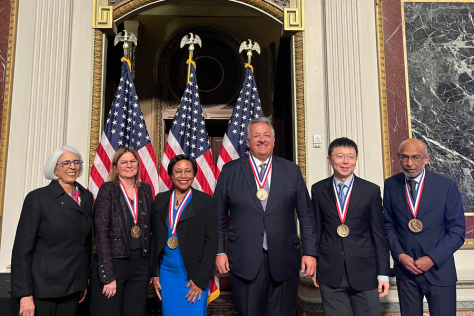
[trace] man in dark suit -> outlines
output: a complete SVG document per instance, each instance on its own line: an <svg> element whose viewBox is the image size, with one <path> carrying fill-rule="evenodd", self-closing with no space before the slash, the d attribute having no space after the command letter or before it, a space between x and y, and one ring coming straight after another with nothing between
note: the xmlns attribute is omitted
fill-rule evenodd
<svg viewBox="0 0 474 316"><path fill-rule="evenodd" d="M460 193L455 183L444 177L426 170L425 165L431 160L425 144L421 141L413 138L403 141L400 145L398 155L401 167L403 172L389 178L385 181L384 194L385 227L390 249L394 260L394 270L396 277L401 312L403 316L417 316L423 314L423 296L428 300L430 315L435 316L447 316L456 314L456 283L457 279L453 253L463 245L465 236L465 217Z"/></svg>
<svg viewBox="0 0 474 316"><path fill-rule="evenodd" d="M247 127L247 142L251 155L226 163L218 180L214 196L216 200L219 225L219 234L218 255L216 259L216 266L220 273L230 272L234 298L239 314L254 316L265 315L294 316L296 312L297 292L300 265L302 271L306 270L305 276L313 276L316 266L315 251L316 241L315 220L306 186L299 168L296 164L272 155L275 141L274 131L269 118L262 117L251 121ZM303 248L303 256L300 262L300 239L297 232L295 209L298 216ZM230 217L229 226L226 225L228 212Z"/></svg>
<svg viewBox="0 0 474 316"><path fill-rule="evenodd" d="M337 138L329 146L327 159L333 170L333 176L318 182L312 186L312 203L316 216L318 239L318 258L317 273L314 277L316 283L320 286L325 316L351 315L351 307L355 316L366 315L380 315L380 304L379 299L387 295L389 288L388 276L390 267L388 245L384 234L382 201L379 186L355 176L354 171L357 162L358 150L355 142L347 138Z"/></svg>

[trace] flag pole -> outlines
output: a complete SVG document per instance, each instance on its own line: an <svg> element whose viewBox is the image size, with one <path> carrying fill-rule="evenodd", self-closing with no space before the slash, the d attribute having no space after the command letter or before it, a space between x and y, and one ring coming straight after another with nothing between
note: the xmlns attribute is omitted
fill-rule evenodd
<svg viewBox="0 0 474 316"><path fill-rule="evenodd" d="M194 44L198 45L202 48L202 43L200 37L196 34L195 36L193 33L189 33L189 36L185 35L182 39L180 44L180 48L182 48L186 45L189 45L188 49L189 51L189 57L187 61L188 66L187 79L187 83L189 83L191 67L192 63L196 69L196 65L193 60Z"/></svg>
<svg viewBox="0 0 474 316"><path fill-rule="evenodd" d="M240 53L245 50L247 51L247 62L245 65L245 67L249 67L251 68L253 74L253 67L251 66L252 50L255 50L259 55L261 51L259 44L256 41L252 42L249 38L248 40L248 44L247 41L242 42L239 48L239 53Z"/></svg>
<svg viewBox="0 0 474 316"><path fill-rule="evenodd" d="M124 57L121 60L122 62L126 60L130 70L131 72L131 62L130 62L132 51L132 42L136 47L137 45L137 40L136 36L132 33L128 34L128 33L125 29L124 31L124 35L120 32L115 36L114 41L114 46L116 46L119 42L123 42Z"/></svg>

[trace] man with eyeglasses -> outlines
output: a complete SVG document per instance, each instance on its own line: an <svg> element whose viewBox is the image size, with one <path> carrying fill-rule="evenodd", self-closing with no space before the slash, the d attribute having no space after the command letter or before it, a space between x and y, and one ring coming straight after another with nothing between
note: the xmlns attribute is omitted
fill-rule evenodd
<svg viewBox="0 0 474 316"><path fill-rule="evenodd" d="M379 186L353 175L357 163L358 149L356 143L346 137L335 139L329 146L327 159L333 170L333 176L318 182L312 186L312 203L316 216L318 240L317 247L318 254L317 261L317 272L313 279L320 287L325 316L351 315L351 307L354 316L380 316L380 299L388 294L389 286L388 277L390 268L388 247L384 232L382 200Z"/></svg>
<svg viewBox="0 0 474 316"><path fill-rule="evenodd" d="M398 156L402 172L387 179L384 188L384 197L385 229L394 262L394 271L396 278L401 314L405 316L418 316L423 314L423 297L427 298L430 316L447 316L456 314L456 283L457 279L453 253L463 245L465 236L465 217L460 192L454 182L440 175L427 171L425 165L429 163L430 157L426 144L417 139L411 138L400 143Z"/></svg>

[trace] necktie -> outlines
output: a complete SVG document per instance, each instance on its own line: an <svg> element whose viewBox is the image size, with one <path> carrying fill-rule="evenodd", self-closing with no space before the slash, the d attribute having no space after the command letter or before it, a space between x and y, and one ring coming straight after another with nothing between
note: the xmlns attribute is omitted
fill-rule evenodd
<svg viewBox="0 0 474 316"><path fill-rule="evenodd" d="M343 202L344 204L344 188L347 186L343 183L339 183L338 186L339 190L338 191L339 204L340 203L342 208L344 207Z"/></svg>
<svg viewBox="0 0 474 316"><path fill-rule="evenodd" d="M262 163L260 166L260 170L259 177L261 180L263 176L265 171L266 163ZM264 232L263 247L266 250L268 250L267 242L267 238L266 231ZM265 211L268 199L268 198L266 199L261 201L262 206L264 210ZM263 188L269 193L269 190L268 177L267 180L265 183Z"/></svg>
<svg viewBox="0 0 474 316"><path fill-rule="evenodd" d="M410 188L410 193L413 200L417 199L416 198L416 186L417 182L415 180L412 179L408 180L408 181Z"/></svg>
<svg viewBox="0 0 474 316"><path fill-rule="evenodd" d="M262 163L260 166L260 170L259 177L261 180L263 176L265 171L266 163ZM269 193L269 188L268 179L265 183L263 188ZM268 199L264 200L262 200L261 203L264 210L265 210L267 203Z"/></svg>

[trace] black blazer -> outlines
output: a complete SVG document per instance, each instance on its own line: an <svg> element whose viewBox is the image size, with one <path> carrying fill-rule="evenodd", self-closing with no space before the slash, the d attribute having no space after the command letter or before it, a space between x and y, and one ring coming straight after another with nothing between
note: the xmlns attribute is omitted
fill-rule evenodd
<svg viewBox="0 0 474 316"><path fill-rule="evenodd" d="M411 232L408 228L408 223L413 217L409 209L405 191L405 175L400 173L385 180L384 191L385 231L394 261L394 272L397 278L403 280L411 279L415 277L410 273L396 260L400 254L405 253L415 259L427 255L434 261L435 265L423 274L430 283L437 286L448 286L456 283L457 279L456 270L453 253L464 244L466 230L465 217L461 195L455 182L438 174L426 170L424 186L418 209L417 218L423 223L423 230L418 233Z"/></svg>
<svg viewBox="0 0 474 316"><path fill-rule="evenodd" d="M18 225L12 253L12 295L17 298L32 295L38 298L51 298L65 296L86 289L90 270L92 217L91 212L93 200L92 194L79 184L81 200L80 206L68 195L57 181L53 179L48 186L34 190L26 196Z"/></svg>
<svg viewBox="0 0 474 316"><path fill-rule="evenodd" d="M128 219L127 215L130 211L127 205L123 194L120 187L111 182L105 182L100 187L94 207L94 221L95 251L97 255L98 267L101 272L99 276L102 283L106 285L117 278L113 263L113 258L125 258L129 256L129 241L131 237L131 233L128 228ZM148 257L150 252L151 227L151 212L153 201L153 197L151 186L143 181L137 189L139 226L142 232L140 238L141 249L143 257ZM94 260L94 269L95 265L96 260Z"/></svg>
<svg viewBox="0 0 474 316"><path fill-rule="evenodd" d="M352 287L357 291L373 289L378 287L377 275L389 276L390 268L388 244L384 232L384 219L380 189L377 185L357 177L354 175L353 187L347 212L345 223L350 229L349 235L343 238L337 235L337 228L341 223L336 205L336 199L333 187L333 176L318 182L312 186L312 201L316 216L318 236L318 251L317 278L320 283L335 287L339 287L341 283L345 264L349 281Z"/></svg>
<svg viewBox="0 0 474 316"><path fill-rule="evenodd" d="M268 253L272 278L279 282L287 280L298 275L301 264L300 240L297 229L295 210L299 220L303 251L303 255L316 256L316 223L309 196L300 168L293 162L274 156L273 160L270 190L265 212L260 201L256 196L257 188L256 181L247 156L225 163L218 180L214 195L217 202L217 207L219 226L219 240L218 253L227 253L231 272L235 275L248 280L252 279L257 275L261 261L264 231L267 235ZM227 216L230 211L230 221L227 229Z"/></svg>
<svg viewBox="0 0 474 316"><path fill-rule="evenodd" d="M218 233L217 232L217 218L214 198L209 195L198 190L192 189L192 198L184 210L177 225L177 235L181 252L187 273L188 280L192 280L196 286L202 289L206 288L212 275L216 257ZM153 210L153 228L151 276L160 276L160 254L163 249L168 238L169 216L169 202L173 189L156 195Z"/></svg>

